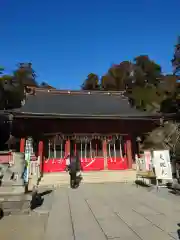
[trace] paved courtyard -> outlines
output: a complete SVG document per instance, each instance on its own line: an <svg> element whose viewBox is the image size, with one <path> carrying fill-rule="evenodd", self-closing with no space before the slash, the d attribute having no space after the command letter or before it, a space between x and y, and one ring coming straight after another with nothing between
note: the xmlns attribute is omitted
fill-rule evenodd
<svg viewBox="0 0 180 240"><path fill-rule="evenodd" d="M58 188L50 194L44 196L44 202L42 206L35 209L30 216L12 216L4 218L0 222L0 239L13 240L33 240L49 239L54 240L105 240L109 239L118 240L165 240L180 239L178 235L180 231L179 222L180 224L180 196L175 196L166 189L161 189L159 193L154 190L135 186L131 184L113 183L108 183L104 184L82 184L78 189L73 190L65 186Z"/></svg>

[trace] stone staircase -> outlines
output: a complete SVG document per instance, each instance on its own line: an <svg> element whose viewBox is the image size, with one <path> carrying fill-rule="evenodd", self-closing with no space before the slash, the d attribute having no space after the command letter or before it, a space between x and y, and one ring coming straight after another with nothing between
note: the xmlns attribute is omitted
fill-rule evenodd
<svg viewBox="0 0 180 240"><path fill-rule="evenodd" d="M82 174L83 178L82 183L99 183L118 182L123 182L125 183L130 182L134 182L136 178L136 171L134 170L124 170L120 171L101 171L95 172L97 171L87 172L82 172ZM44 175L39 184L39 186L50 186L54 187L58 186L65 185L69 184L69 174L65 172L61 172L63 173L52 173L44 174Z"/></svg>
<svg viewBox="0 0 180 240"><path fill-rule="evenodd" d="M24 194L25 191L23 179L21 177L24 167L24 155L21 153L13 153L14 164L11 167L7 164L3 164L5 165L1 166L3 169L3 176L0 188L0 218L5 215L12 215L17 214L28 213L30 210L30 206L32 197L31 194ZM15 179L11 179L12 175L12 173L15 173L17 177Z"/></svg>
<svg viewBox="0 0 180 240"><path fill-rule="evenodd" d="M0 218L4 216L10 215L21 214L27 214L30 212L30 208L32 197L30 194L24 195L26 194L17 194L16 192L16 195L10 194L12 195L3 194L5 195L0 195Z"/></svg>

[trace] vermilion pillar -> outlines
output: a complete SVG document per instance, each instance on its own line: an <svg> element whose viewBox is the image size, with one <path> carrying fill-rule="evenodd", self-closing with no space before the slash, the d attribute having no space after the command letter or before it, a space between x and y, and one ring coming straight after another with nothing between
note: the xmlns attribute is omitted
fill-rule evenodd
<svg viewBox="0 0 180 240"><path fill-rule="evenodd" d="M23 153L25 152L25 138L21 138L20 143L20 152Z"/></svg>
<svg viewBox="0 0 180 240"><path fill-rule="evenodd" d="M66 156L70 154L70 140L67 140L65 144L65 156Z"/></svg>
<svg viewBox="0 0 180 240"><path fill-rule="evenodd" d="M105 140L103 140L102 145L103 152L104 158L104 169L107 169L108 168L107 157L107 141Z"/></svg>
<svg viewBox="0 0 180 240"><path fill-rule="evenodd" d="M38 156L40 159L40 166L41 176L43 173L43 144L44 146L43 141L39 141L38 148Z"/></svg>
<svg viewBox="0 0 180 240"><path fill-rule="evenodd" d="M130 136L129 135L125 137L125 140L126 152L128 163L128 168L131 169L132 167L133 160L132 157L132 141Z"/></svg>

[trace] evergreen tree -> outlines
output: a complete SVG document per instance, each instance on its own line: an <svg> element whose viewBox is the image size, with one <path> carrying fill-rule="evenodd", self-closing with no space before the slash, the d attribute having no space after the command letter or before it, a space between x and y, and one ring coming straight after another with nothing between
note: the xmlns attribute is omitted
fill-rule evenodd
<svg viewBox="0 0 180 240"><path fill-rule="evenodd" d="M173 73L176 75L180 76L180 37L178 37L178 40L176 46L175 44L174 58L172 59Z"/></svg>

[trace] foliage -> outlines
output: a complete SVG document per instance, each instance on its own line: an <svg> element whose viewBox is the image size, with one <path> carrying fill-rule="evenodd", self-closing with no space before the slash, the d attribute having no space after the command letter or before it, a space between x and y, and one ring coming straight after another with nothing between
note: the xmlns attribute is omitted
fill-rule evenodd
<svg viewBox="0 0 180 240"><path fill-rule="evenodd" d="M145 75L142 69L140 68L142 67L136 66L134 68L134 73L133 71L134 75L134 86L144 87L146 84L146 80Z"/></svg>
<svg viewBox="0 0 180 240"><path fill-rule="evenodd" d="M121 63L112 65L101 78L96 73L90 73L84 81L81 87L83 90L87 90L94 91L92 90L113 91L125 91L131 105L144 111L148 111L177 112L180 104L180 83L177 83L177 76L172 74L166 75L162 74L161 66L146 55L142 55L135 57L133 61L122 61ZM0 66L0 109L5 108L11 108L19 106L20 102L24 97L24 89L26 86L35 87L39 87L49 89L55 89L47 83L43 81L39 86L36 80L36 74L31 63L20 63L12 75L7 75L3 74L4 68ZM180 58L180 42L175 47L174 59L172 61L173 65L177 65Z"/></svg>
<svg viewBox="0 0 180 240"><path fill-rule="evenodd" d="M82 87L83 90L94 90L117 91L126 91L126 96L129 97L130 103L134 106L142 110L148 110L152 111L157 110L158 112L161 108L161 102L173 95L175 91L176 87L176 77L172 75L163 76L161 69L161 66L153 61L146 55L140 55L135 58L133 62L128 61L124 61L119 64L114 65L110 67L106 74L99 79L97 75L93 73L89 74L83 84Z"/></svg>
<svg viewBox="0 0 180 240"><path fill-rule="evenodd" d="M0 68L0 73L2 73L0 77L0 110L4 109L8 109L17 108L21 107L21 103L22 101L25 97L25 92L29 90L27 89L30 87L40 87L48 89L56 89L47 83L43 81L39 86L36 80L36 75L35 71L34 71L31 63L20 63L17 68L11 75L7 75L3 74L4 68Z"/></svg>
<svg viewBox="0 0 180 240"><path fill-rule="evenodd" d="M23 100L24 96L24 87L21 82L12 75L4 75L0 77L1 81L1 103L0 108L7 109L17 108L21 106L21 101Z"/></svg>
<svg viewBox="0 0 180 240"><path fill-rule="evenodd" d="M132 66L134 66L128 61L124 61L117 65L113 65L108 71L108 75L112 77L114 80L112 80L112 84L115 80L116 90L116 91L120 91L125 89L126 87L126 82L127 84L129 77L130 79L130 74L132 70Z"/></svg>
<svg viewBox="0 0 180 240"><path fill-rule="evenodd" d="M100 88L99 83L99 79L98 75L94 74L95 73L90 73L85 80L81 87L82 87L83 90L99 90Z"/></svg>
<svg viewBox="0 0 180 240"><path fill-rule="evenodd" d="M144 81L150 84L154 84L155 85L159 83L159 79L161 76L161 66L153 61L149 59L149 57L145 55L140 55L142 56L139 56L134 59L135 63L135 68L138 67L141 71L142 76L144 76Z"/></svg>
<svg viewBox="0 0 180 240"><path fill-rule="evenodd" d="M114 78L110 75L106 74L107 75L102 76L100 86L101 84L101 89L106 91L111 90L111 91L116 90L116 83Z"/></svg>
<svg viewBox="0 0 180 240"><path fill-rule="evenodd" d="M0 75L3 74L4 69L1 65L0 68Z"/></svg>
<svg viewBox="0 0 180 240"><path fill-rule="evenodd" d="M180 75L180 37L178 37L178 40L176 46L175 44L175 49L173 58L171 62L172 62L172 65L174 69L174 74L179 75Z"/></svg>
<svg viewBox="0 0 180 240"><path fill-rule="evenodd" d="M32 64L20 63L22 64L19 64L17 69L14 71L12 75L4 75L2 74L0 78L0 109L7 109L18 108L21 106L21 102L24 98L25 97L24 92L25 87L28 86L37 86L36 79L36 75L33 69L32 68Z"/></svg>
<svg viewBox="0 0 180 240"><path fill-rule="evenodd" d="M157 93L157 88L155 86L151 85L147 85L143 87L139 86L135 86L133 87L133 91L128 96L132 99L134 99L134 103L137 108L144 110L146 110L146 108L151 107L154 102L158 104L160 104L163 99L162 100L162 95L159 96Z"/></svg>
<svg viewBox="0 0 180 240"><path fill-rule="evenodd" d="M179 146L177 146L178 140L179 132L179 122L178 124L173 122L174 121L167 121L169 122L165 122L160 126L156 128L151 132L147 135L143 142L142 148L145 149L169 149L169 150L177 152L179 149Z"/></svg>
<svg viewBox="0 0 180 240"><path fill-rule="evenodd" d="M32 64L30 63L20 63L18 66L17 70L15 71L14 72L14 76L15 80L24 85L24 86L28 86L37 87L38 85L36 81L36 74L32 67Z"/></svg>
<svg viewBox="0 0 180 240"><path fill-rule="evenodd" d="M146 55L141 55L136 57L132 62L128 61L124 61L118 64L112 65L108 70L100 79L97 74L93 73L89 74L83 84L82 87L83 90L90 90L119 91L125 91L131 105L144 111L150 111L157 112L155 111L170 112L177 112L180 105L180 83L177 82L178 77L173 74L166 75L162 74L162 70L160 65L152 60ZM176 46L176 52L175 56L177 61L180 50L180 44ZM177 49L179 50L177 55Z"/></svg>

